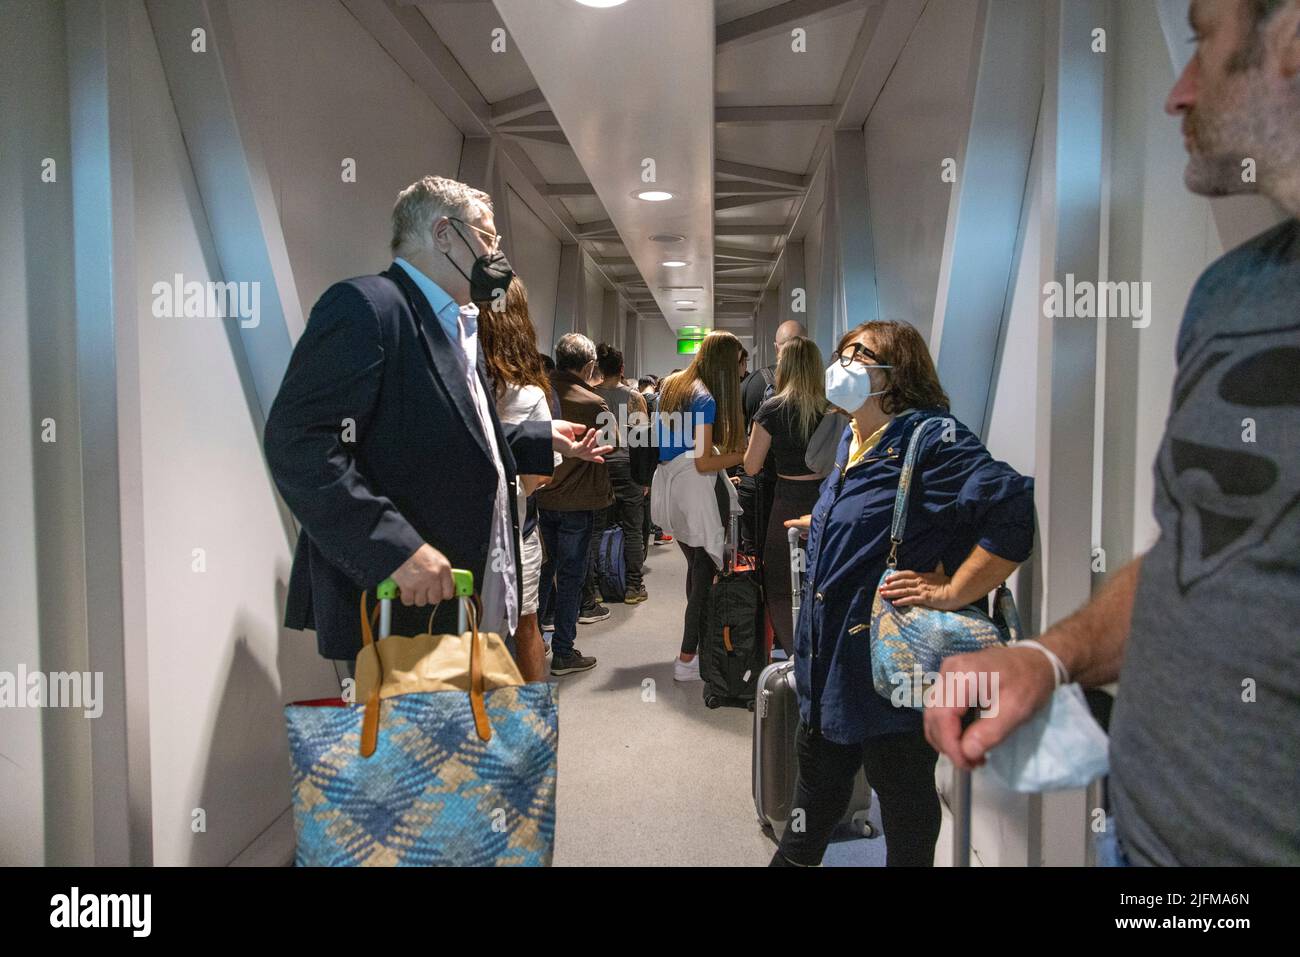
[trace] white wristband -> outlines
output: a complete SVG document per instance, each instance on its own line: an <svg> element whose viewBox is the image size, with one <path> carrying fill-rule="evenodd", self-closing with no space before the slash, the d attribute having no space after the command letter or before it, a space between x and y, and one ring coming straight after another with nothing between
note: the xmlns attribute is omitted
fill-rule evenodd
<svg viewBox="0 0 1300 957"><path fill-rule="evenodd" d="M1036 640L1026 639L1014 643L1008 647L1029 647L1037 649L1047 656L1053 667L1055 682L1055 688L1059 688L1063 684L1070 684L1070 676L1061 659L1051 650Z"/></svg>

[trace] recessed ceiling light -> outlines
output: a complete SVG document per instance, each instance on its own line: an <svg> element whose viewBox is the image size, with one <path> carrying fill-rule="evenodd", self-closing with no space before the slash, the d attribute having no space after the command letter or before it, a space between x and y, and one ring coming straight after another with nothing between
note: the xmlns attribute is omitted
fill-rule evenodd
<svg viewBox="0 0 1300 957"><path fill-rule="evenodd" d="M664 190L651 189L638 191L633 194L638 199L649 202L662 202L670 200L674 197L674 193Z"/></svg>
<svg viewBox="0 0 1300 957"><path fill-rule="evenodd" d="M688 261L678 260L666 260L661 263L661 266L671 268L677 268L689 265Z"/></svg>
<svg viewBox="0 0 1300 957"><path fill-rule="evenodd" d="M675 305L680 306L691 306L695 305L695 300L686 300L675 300Z"/></svg>
<svg viewBox="0 0 1300 957"><path fill-rule="evenodd" d="M596 8L607 8L617 6L626 2L626 0L577 0L577 2L583 5Z"/></svg>
<svg viewBox="0 0 1300 957"><path fill-rule="evenodd" d="M650 235L649 239L654 242L665 244L671 244L683 241L685 236L677 234L666 233Z"/></svg>

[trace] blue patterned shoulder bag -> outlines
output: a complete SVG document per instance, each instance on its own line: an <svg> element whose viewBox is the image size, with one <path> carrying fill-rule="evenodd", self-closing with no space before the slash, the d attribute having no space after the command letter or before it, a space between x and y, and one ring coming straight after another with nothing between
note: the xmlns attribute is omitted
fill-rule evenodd
<svg viewBox="0 0 1300 957"><path fill-rule="evenodd" d="M878 585L872 608L870 642L874 688L880 695L918 710L922 708L927 675L931 683L944 657L977 651L1021 638L1023 634L1014 600L1004 582L996 589L993 618L973 605L952 612L916 606L898 607L880 595L879 586L897 567L897 551L903 541L909 492L923 433L931 424L950 421L939 416L923 420L912 432L901 471L891 527L891 548L885 571Z"/></svg>

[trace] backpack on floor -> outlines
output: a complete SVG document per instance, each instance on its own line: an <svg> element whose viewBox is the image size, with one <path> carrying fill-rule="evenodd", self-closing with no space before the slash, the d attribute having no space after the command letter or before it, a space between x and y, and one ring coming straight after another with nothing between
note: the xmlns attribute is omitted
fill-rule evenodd
<svg viewBox="0 0 1300 957"><path fill-rule="evenodd" d="M758 678L767 661L764 623L765 612L760 575L754 563L744 555L736 555L731 544L737 540L738 520L733 515L723 569L712 584L708 598L707 623L700 649L700 674L704 684L704 700L708 707L746 707L753 711Z"/></svg>
<svg viewBox="0 0 1300 957"><path fill-rule="evenodd" d="M612 525L603 531L597 552L596 583L605 601L623 603L626 596L626 572L624 542L624 533L621 525Z"/></svg>

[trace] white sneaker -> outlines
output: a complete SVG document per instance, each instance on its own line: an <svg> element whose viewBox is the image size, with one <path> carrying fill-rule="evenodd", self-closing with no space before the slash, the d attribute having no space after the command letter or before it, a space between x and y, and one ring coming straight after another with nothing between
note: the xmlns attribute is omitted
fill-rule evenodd
<svg viewBox="0 0 1300 957"><path fill-rule="evenodd" d="M683 662L678 655L674 662L674 680L680 682L695 681L702 680L700 675L699 666L699 659L698 654L689 662Z"/></svg>

